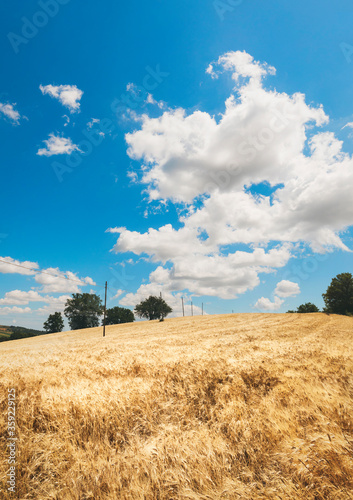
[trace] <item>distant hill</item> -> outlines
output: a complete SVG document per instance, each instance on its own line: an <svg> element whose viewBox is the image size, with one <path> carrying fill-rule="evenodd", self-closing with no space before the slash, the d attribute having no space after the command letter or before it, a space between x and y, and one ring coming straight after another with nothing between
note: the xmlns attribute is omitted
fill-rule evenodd
<svg viewBox="0 0 353 500"><path fill-rule="evenodd" d="M0 325L0 342L11 340L15 340L18 339L31 337L44 334L47 332L27 328L18 326L10 326Z"/></svg>

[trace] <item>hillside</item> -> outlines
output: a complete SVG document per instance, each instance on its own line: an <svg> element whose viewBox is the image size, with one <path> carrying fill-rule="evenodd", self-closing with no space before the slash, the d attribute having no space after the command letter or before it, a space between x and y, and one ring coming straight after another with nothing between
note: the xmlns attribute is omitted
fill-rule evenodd
<svg viewBox="0 0 353 500"><path fill-rule="evenodd" d="M3 340L7 340L10 336L12 332L10 331L8 326L0 325L0 343Z"/></svg>
<svg viewBox="0 0 353 500"><path fill-rule="evenodd" d="M42 335L47 332L27 328L18 326L10 326L0 325L0 342L10 340L15 340L19 338L32 337L38 335Z"/></svg>
<svg viewBox="0 0 353 500"><path fill-rule="evenodd" d="M1 455L7 457L5 421L8 389L15 388L17 396L16 418L18 443L17 470L17 493L10 498L33 499L189 500L254 499L351 499L353 493L353 318L318 314L241 314L168 319L163 322L139 322L107 327L106 337L102 339L102 328L47 335L0 344L1 376ZM0 499L6 498L5 476L8 465L3 459L0 466L1 488Z"/></svg>

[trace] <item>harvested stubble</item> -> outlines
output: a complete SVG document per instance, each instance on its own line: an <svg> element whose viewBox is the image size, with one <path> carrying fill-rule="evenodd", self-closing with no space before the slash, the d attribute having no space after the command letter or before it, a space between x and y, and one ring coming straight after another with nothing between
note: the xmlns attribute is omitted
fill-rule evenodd
<svg viewBox="0 0 353 500"><path fill-rule="evenodd" d="M169 319L164 322L145 322L107 327L107 337L103 338L101 328L56 334L0 344L1 374L1 445L4 457L1 461L1 498L98 500L105 499L185 500L258 499L353 499L353 346L353 318L315 314L237 314ZM17 396L17 493L11 496L6 493L7 388L15 388Z"/></svg>

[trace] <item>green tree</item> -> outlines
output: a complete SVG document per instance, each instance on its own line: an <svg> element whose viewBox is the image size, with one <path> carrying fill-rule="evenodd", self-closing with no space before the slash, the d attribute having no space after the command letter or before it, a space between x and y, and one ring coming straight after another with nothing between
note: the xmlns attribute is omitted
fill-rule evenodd
<svg viewBox="0 0 353 500"><path fill-rule="evenodd" d="M99 326L99 318L103 313L103 306L100 297L94 294L86 293L81 294L77 293L72 295L72 298L66 301L64 313L68 319L70 327L73 330L96 327Z"/></svg>
<svg viewBox="0 0 353 500"><path fill-rule="evenodd" d="M344 315L353 314L353 278L351 273L342 273L333 278L325 293L322 295L326 306L325 312Z"/></svg>
<svg viewBox="0 0 353 500"><path fill-rule="evenodd" d="M146 318L150 320L154 320L156 319L163 320L168 314L172 312L172 308L165 302L163 298L155 296L150 296L145 300L143 301L135 307L135 312L137 316Z"/></svg>
<svg viewBox="0 0 353 500"><path fill-rule="evenodd" d="M62 331L64 327L64 323L63 318L61 312L55 312L54 314L50 314L47 320L44 324L44 330L48 333L53 333L60 332Z"/></svg>
<svg viewBox="0 0 353 500"><path fill-rule="evenodd" d="M320 312L317 306L309 302L308 302L304 304L303 304L298 307L296 312L299 313L315 313Z"/></svg>
<svg viewBox="0 0 353 500"><path fill-rule="evenodd" d="M106 315L106 325L112 325L133 322L135 319L133 312L129 309L116 306L107 310Z"/></svg>

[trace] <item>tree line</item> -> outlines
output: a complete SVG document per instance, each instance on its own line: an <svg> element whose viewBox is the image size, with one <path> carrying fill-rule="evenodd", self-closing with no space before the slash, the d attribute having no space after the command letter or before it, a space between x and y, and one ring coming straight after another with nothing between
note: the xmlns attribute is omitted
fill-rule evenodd
<svg viewBox="0 0 353 500"><path fill-rule="evenodd" d="M72 297L66 301L64 313L68 320L71 330L75 330L95 327L99 327L100 318L104 312L104 307L100 298L97 294L83 293L74 293ZM150 296L147 299L136 305L135 312L138 317L145 318L151 320L158 320L163 321L166 316L172 312L172 308L168 305L162 297ZM105 325L112 325L133 322L135 319L134 313L130 309L117 306L106 310ZM44 330L48 333L62 332L64 326L64 320L61 312L57 312L50 314L44 325Z"/></svg>

